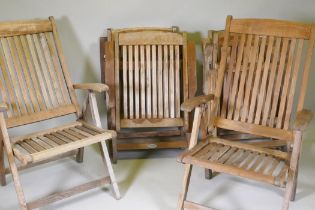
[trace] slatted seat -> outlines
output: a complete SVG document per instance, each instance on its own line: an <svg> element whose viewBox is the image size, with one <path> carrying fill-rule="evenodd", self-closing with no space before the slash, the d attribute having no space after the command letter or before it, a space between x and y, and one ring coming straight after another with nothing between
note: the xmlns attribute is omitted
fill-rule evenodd
<svg viewBox="0 0 315 210"><path fill-rule="evenodd" d="M110 184L116 198L120 198L118 186L116 182L107 147L105 142L116 138L116 132L102 129L95 93L108 91L108 87L104 84L73 84L66 64L54 18L50 16L49 20L39 20L0 22L0 136L0 182L3 187L6 183L6 174L12 173L14 184L21 209L26 210L35 209L51 203L91 189L106 184ZM67 190L63 192L58 192L41 199L27 203L20 183L18 171L27 168L64 157L75 155L78 163L83 162L84 147L98 143L108 175L100 179ZM70 124L59 126L45 130L40 130L40 126L37 127L38 132L16 137L9 136L8 129L34 123L70 114L76 118ZM88 92L87 98L81 110L76 96L75 89L83 90ZM10 167L5 167L4 160L4 151L5 149Z"/></svg>
<svg viewBox="0 0 315 210"><path fill-rule="evenodd" d="M110 132L107 130L102 129L90 124L84 122L78 121L66 125L43 131L36 133L30 134L26 136L17 137L12 139L13 143L13 149L14 153L18 159L24 163L24 164L29 163L41 161L52 157L58 155L68 152L74 149L78 149L98 142L101 140L99 139L106 140L115 137L115 132Z"/></svg>
<svg viewBox="0 0 315 210"><path fill-rule="evenodd" d="M178 210L189 209L212 209L186 200L192 166L197 165L206 169L206 176L214 171L221 172L263 182L285 188L283 210L288 210L290 200L294 200L296 192L298 169L302 139L302 133L312 119L312 112L303 108L315 41L315 25L311 25L286 21L263 19L234 19L228 16L224 33L223 44L220 50L220 62L218 66L206 66L204 91L209 94L189 99L181 105L182 110L189 111L195 110L193 126L189 147L189 151L184 153L179 159L185 166L183 186L178 205ZM240 142L241 138L228 139L220 135L220 129L252 135L260 138L275 139L276 144L280 143L286 145L286 151L280 151L275 148L269 148L269 143L250 144ZM205 142L197 144L199 130ZM306 55L302 57L303 47L307 43ZM216 35L216 45L214 49L218 50L219 36ZM211 59L216 60L219 53L213 53ZM295 106L294 99L298 94L298 102ZM297 87L299 78L301 81L301 87ZM218 68L214 73L210 68ZM207 65L209 60L205 60Z"/></svg>
<svg viewBox="0 0 315 210"><path fill-rule="evenodd" d="M286 153L280 151L261 149L254 146L241 143L228 141L223 139L215 138L211 138L204 143L197 146L180 157L180 162L197 165L206 168L211 168L216 171L253 179L260 181L262 180L274 185L284 187L287 180L288 170L289 165L287 163L288 157ZM242 173L239 172L240 168L244 170Z"/></svg>

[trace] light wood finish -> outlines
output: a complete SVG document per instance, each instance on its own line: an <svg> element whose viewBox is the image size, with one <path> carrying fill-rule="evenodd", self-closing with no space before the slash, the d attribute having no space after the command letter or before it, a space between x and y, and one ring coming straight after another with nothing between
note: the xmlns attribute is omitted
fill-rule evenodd
<svg viewBox="0 0 315 210"><path fill-rule="evenodd" d="M112 29L108 30L108 37L101 40L107 44L100 43L103 45L114 45L113 51L105 50L101 51L102 66L103 66L102 73L105 77L104 81L113 84L110 88L114 88L116 94L110 94L110 101L115 101L111 109L115 109L115 116L111 115L109 120L110 124L109 126L119 132L125 133L126 128L145 128L152 133L152 138L158 139L158 136L154 136L155 131L160 128L164 128L170 130L176 127L183 130L179 135L184 140L189 129L188 114L180 111L180 104L189 98L195 96L197 88L196 81L196 64L195 47L192 43L188 44L186 33L180 31L175 28L146 28ZM122 148L127 149L126 145L119 145L125 142L118 139L118 148ZM143 149L143 143L138 144L138 149ZM137 149L136 139L134 139L135 145L131 149ZM127 145L131 145L133 140L131 138ZM176 144L168 144L171 149ZM164 143L155 145L166 145Z"/></svg>
<svg viewBox="0 0 315 210"><path fill-rule="evenodd" d="M0 128L1 132L0 151L0 184L5 185L5 174L11 173L21 209L25 210L34 209L105 184L110 184L114 189L115 198L120 198L118 187L114 175L105 141L116 138L116 131L105 130L101 128L100 120L94 92L103 92L109 90L105 84L79 84L73 85L67 68L53 17L48 20L44 20L9 22L0 23L0 50L1 88L0 93L4 103L0 104ZM20 170L61 158L76 154L78 160L83 160L83 148L96 143L100 143L103 160L110 176L46 197L33 202L27 203L20 183L18 169ZM12 138L8 135L8 129L14 127L54 118L69 114L76 114L78 120L67 124L25 135ZM82 113L78 103L74 89L88 90L88 97ZM86 123L86 108L90 108L94 124ZM6 152L10 168L4 168L4 160L3 151ZM16 164L15 159L19 160L20 164Z"/></svg>
<svg viewBox="0 0 315 210"><path fill-rule="evenodd" d="M104 92L109 90L108 86L104 84L100 83L87 83L83 84L74 84L73 87L74 89L89 90L99 92L99 93Z"/></svg>
<svg viewBox="0 0 315 210"><path fill-rule="evenodd" d="M206 66L204 74L206 83L204 87L205 96L199 96L199 103L197 98L184 105L190 112L195 106L197 116L202 109L203 122L207 125L200 124L200 119L196 118L193 125L201 130L206 128L203 141L196 145L196 135L191 135L191 143L194 147L180 155L178 160L185 165L184 181L179 203L178 210L182 210L186 207L193 209L208 209L192 202L186 201L186 197L191 169L194 165L212 170L271 184L285 189L283 210L289 210L289 200L294 200L296 191L298 171L298 164L300 156L302 140L302 132L309 124L312 119L312 112L303 108L315 38L314 26L301 23L294 23L286 21L258 19L234 19L228 16L224 33L211 33L214 44L208 46L204 43L205 61ZM264 138L259 142L238 142L218 137L218 129L226 129L227 136L237 132L245 133ZM275 149L274 145L280 145L284 143L289 146L288 151L284 152ZM305 58L301 55L304 42L308 44L307 53ZM302 82L300 89L295 86L300 74ZM299 94L299 101L295 104L293 99L295 94ZM214 94L213 101L205 100L209 94ZM234 139L242 140L241 135L237 135ZM297 110L296 116L291 115ZM218 57L217 50L221 52ZM208 83L215 81L214 85Z"/></svg>

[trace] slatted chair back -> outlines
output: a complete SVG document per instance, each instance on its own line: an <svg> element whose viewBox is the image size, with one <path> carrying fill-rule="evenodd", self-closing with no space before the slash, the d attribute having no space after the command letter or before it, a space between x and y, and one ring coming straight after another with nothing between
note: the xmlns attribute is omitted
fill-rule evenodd
<svg viewBox="0 0 315 210"><path fill-rule="evenodd" d="M188 98L188 78L186 44L187 42L185 33L179 32L174 28L167 29L141 28L142 29L120 30L111 30L109 36L111 40L115 42L115 76L116 90L116 108L116 119L120 119L120 122L116 121L116 129L135 127L176 127L185 126L184 118L188 120L188 115L180 112L180 105L184 100Z"/></svg>
<svg viewBox="0 0 315 210"><path fill-rule="evenodd" d="M284 21L255 19L234 19L228 18L225 32L217 83L215 94L217 101L221 101L219 115L214 122L217 127L266 136L277 139L286 140L293 140L293 133L290 128L290 122L294 108L293 101L297 87L298 75L302 75L298 102L296 110L300 112L303 108L314 43L314 28L309 25ZM309 39L305 59L302 56L304 44Z"/></svg>
<svg viewBox="0 0 315 210"><path fill-rule="evenodd" d="M8 108L6 121L8 127L14 127L72 113L80 113L79 109L67 68L61 46L54 19L50 16L49 20L21 21L0 23L0 88L1 100L7 104Z"/></svg>

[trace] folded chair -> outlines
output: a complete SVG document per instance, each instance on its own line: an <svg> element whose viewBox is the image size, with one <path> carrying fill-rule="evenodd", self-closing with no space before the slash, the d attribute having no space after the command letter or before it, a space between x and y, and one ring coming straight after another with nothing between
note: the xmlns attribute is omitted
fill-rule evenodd
<svg viewBox="0 0 315 210"><path fill-rule="evenodd" d="M50 16L49 20L5 22L0 23L0 92L2 102L0 106L0 127L1 131L0 150L0 164L1 184L5 186L7 173L12 173L14 184L21 209L26 210L34 209L84 191L107 184L111 184L116 198L120 197L118 186L116 182L105 141L116 137L116 132L102 129L94 92L101 92L108 91L108 87L104 84L72 84L57 31L54 18ZM77 154L77 162L83 161L83 147L99 143L102 156L109 175L98 180L75 187L66 191L53 194L45 198L27 203L21 185L18 171L27 167L69 155ZM21 136L10 137L7 131L11 128L29 124L69 114L76 115L77 120L67 124ZM88 96L82 111L79 106L74 89L88 90ZM4 150L7 155L9 168L5 168L4 161ZM92 116L93 124L87 122L87 114Z"/></svg>
<svg viewBox="0 0 315 210"><path fill-rule="evenodd" d="M110 90L109 95L109 127L116 130L118 134L118 150L144 149L167 148L187 148L187 141L186 135L189 130L189 114L180 111L180 104L190 97L194 96L196 91L195 52L195 47L193 43L187 41L186 34L174 27L172 28L140 28L118 29L109 29L107 38L101 39L101 51L102 81L109 85Z"/></svg>
<svg viewBox="0 0 315 210"><path fill-rule="evenodd" d="M312 113L303 108L314 45L315 35L315 26L285 21L264 19L233 19L228 15L224 35L224 40L214 94L199 96L188 100L181 105L182 110L189 111L195 110L192 132L188 151L183 153L178 159L185 166L183 185L178 204L178 210L187 209L211 209L187 200L187 194L192 167L194 165L208 169L266 183L285 188L283 210L288 210L290 201L295 199L298 168L302 139L302 133L312 119ZM287 152L262 147L229 140L218 137L217 132L218 128L236 131L286 141L288 145ZM201 122L206 124L207 135L201 142L197 144L198 132L201 127ZM228 50L230 41L232 42L231 55L237 57L236 63L228 63ZM299 99L296 107L294 101L296 88L299 92ZM308 44L305 58L301 55L306 41ZM301 77L301 87L296 87L297 79ZM226 91L226 97L222 97L222 91ZM224 79L232 76L234 75L231 81ZM207 104L212 101L210 108ZM296 116L291 114L296 112Z"/></svg>

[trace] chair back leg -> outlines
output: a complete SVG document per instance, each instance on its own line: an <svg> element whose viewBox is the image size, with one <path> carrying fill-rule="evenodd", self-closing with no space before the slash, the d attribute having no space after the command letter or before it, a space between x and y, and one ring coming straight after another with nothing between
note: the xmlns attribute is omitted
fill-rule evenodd
<svg viewBox="0 0 315 210"><path fill-rule="evenodd" d="M84 148L80 148L78 151L78 152L76 156L76 160L78 163L82 163L84 158Z"/></svg>
<svg viewBox="0 0 315 210"><path fill-rule="evenodd" d="M4 163L4 145L2 140L0 138L0 182L1 186L5 186L6 184L5 166Z"/></svg>

